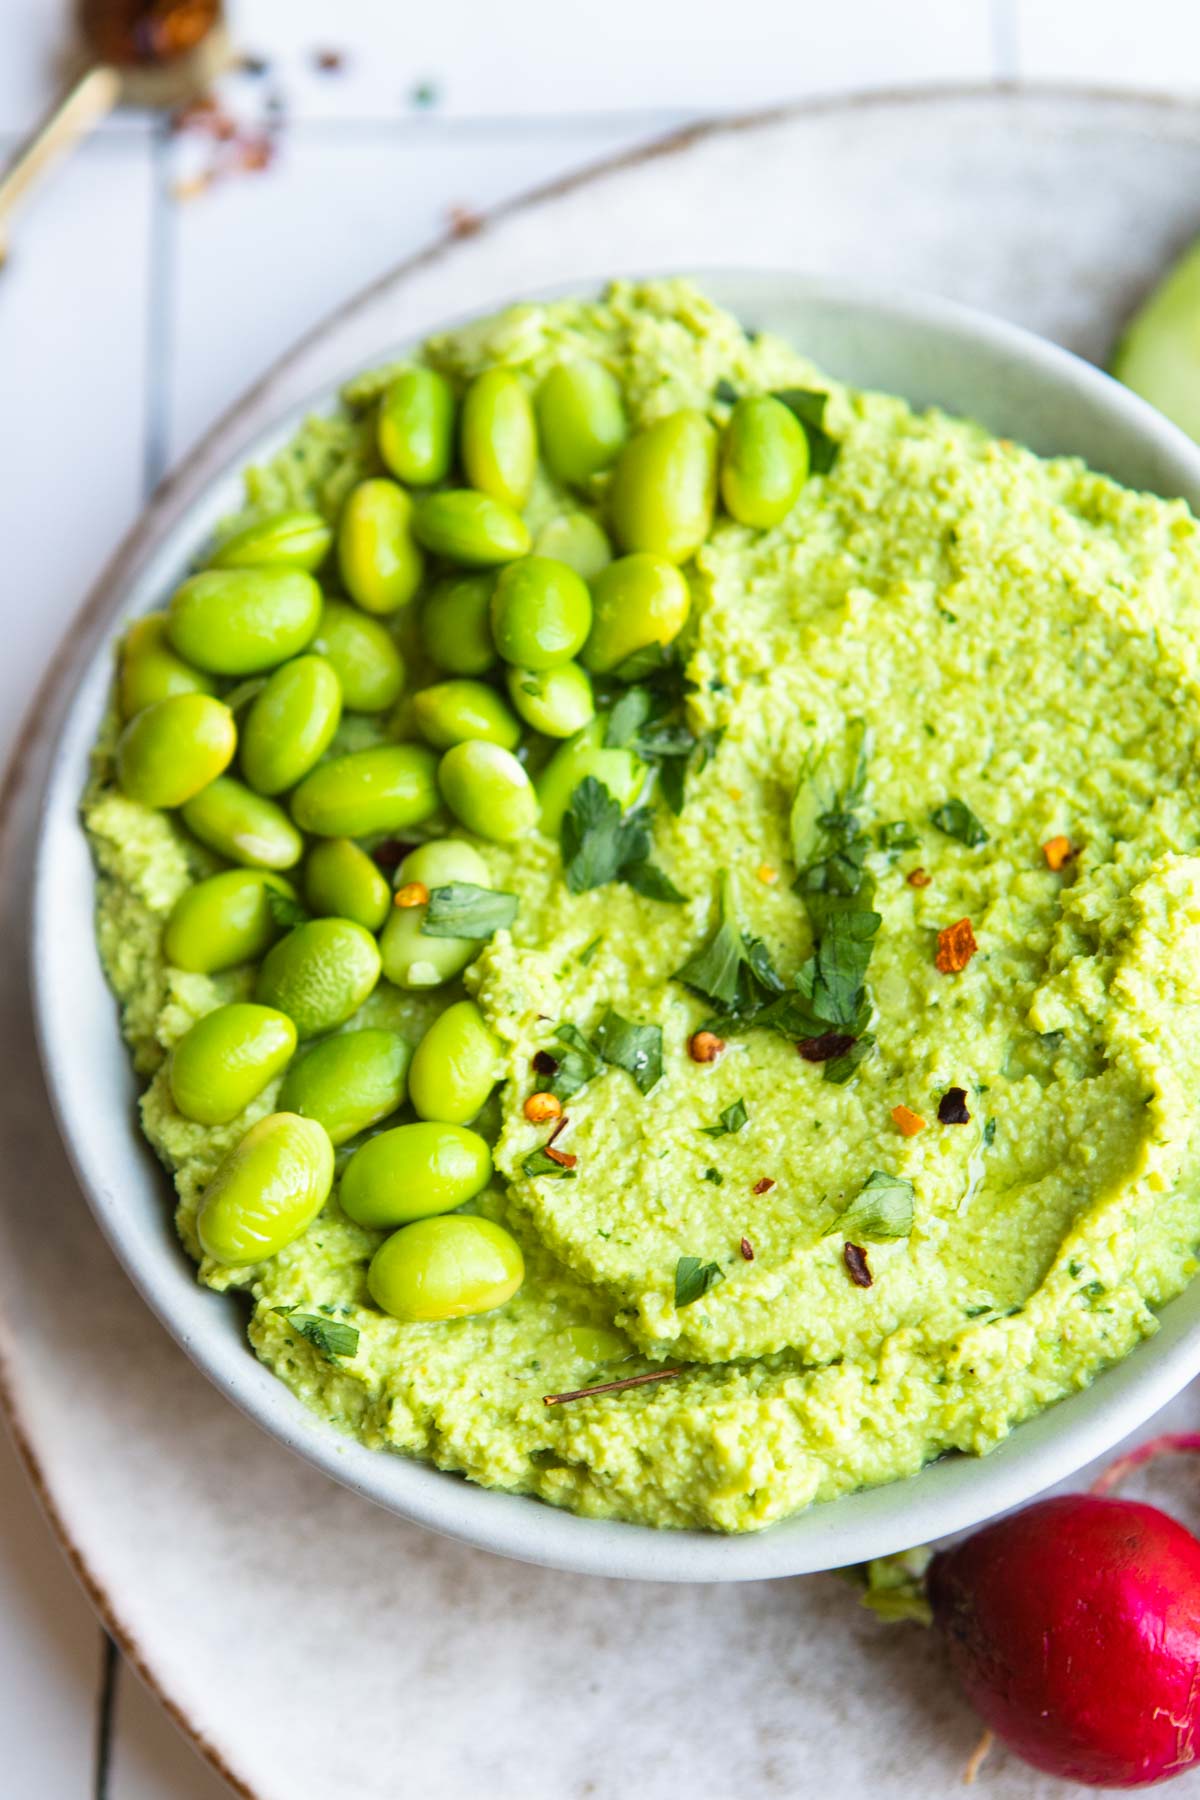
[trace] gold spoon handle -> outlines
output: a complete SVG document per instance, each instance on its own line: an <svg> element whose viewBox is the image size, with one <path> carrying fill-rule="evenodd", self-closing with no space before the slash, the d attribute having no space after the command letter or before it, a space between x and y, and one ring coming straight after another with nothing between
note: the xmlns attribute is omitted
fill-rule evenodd
<svg viewBox="0 0 1200 1800"><path fill-rule="evenodd" d="M100 63L85 71L58 100L0 172L0 264L7 253L7 226L13 212L34 181L116 107L121 91L121 75L115 67Z"/></svg>

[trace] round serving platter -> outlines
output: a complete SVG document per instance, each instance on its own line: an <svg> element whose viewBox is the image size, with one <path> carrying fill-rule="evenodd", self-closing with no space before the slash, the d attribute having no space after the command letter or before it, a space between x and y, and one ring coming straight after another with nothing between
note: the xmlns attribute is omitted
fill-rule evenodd
<svg viewBox="0 0 1200 1800"><path fill-rule="evenodd" d="M1199 225L1200 119L1182 105L1112 96L993 92L887 96L808 106L692 130L502 208L472 234L432 246L337 314L265 377L161 491L72 629L33 713L5 788L3 912L9 952L1 969L7 1078L0 1093L0 1139L19 1177L0 1198L0 1366L11 1423L58 1529L112 1630L197 1743L244 1793L267 1800L338 1786L370 1800L407 1792L450 1797L485 1786L495 1795L664 1795L683 1784L700 1796L826 1791L902 1796L948 1791L969 1748L972 1724L945 1694L930 1643L913 1632L882 1633L831 1579L714 1587L619 1584L518 1567L403 1525L294 1460L221 1401L143 1307L89 1219L59 1145L34 1059L23 955L29 854L42 778L74 676L111 622L130 570L164 541L216 472L271 419L343 372L442 318L611 267L790 266L942 293L1008 317L1093 356L1102 356L1136 296ZM1049 1796L1060 1788L1000 1762L987 1780L994 1795ZM1174 1409L1184 1420L1200 1410L1186 1397Z"/></svg>

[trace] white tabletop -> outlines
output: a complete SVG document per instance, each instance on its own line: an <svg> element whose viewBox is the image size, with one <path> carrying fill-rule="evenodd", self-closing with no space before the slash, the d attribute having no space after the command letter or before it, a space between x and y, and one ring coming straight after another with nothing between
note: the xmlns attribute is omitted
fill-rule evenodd
<svg viewBox="0 0 1200 1800"><path fill-rule="evenodd" d="M0 540L6 549L0 620L8 630L0 670L0 750L7 747L37 673L88 583L159 477L270 359L338 301L443 229L455 209L471 212L700 115L810 94L921 82L1062 79L1094 84L1200 91L1200 16L1165 0L838 0L740 0L736 9L681 0L605 0L604 8L525 0L487 8L461 0L410 9L370 0L244 0L232 7L239 44L267 60L266 71L228 83L228 102L245 120L282 119L269 169L203 183L213 146L137 115L115 119L62 170L20 220L0 283ZM39 1515L12 1449L0 1434L0 1728L7 1792L63 1800L217 1800L225 1791L112 1653ZM68 0L0 0L0 157L50 99Z"/></svg>

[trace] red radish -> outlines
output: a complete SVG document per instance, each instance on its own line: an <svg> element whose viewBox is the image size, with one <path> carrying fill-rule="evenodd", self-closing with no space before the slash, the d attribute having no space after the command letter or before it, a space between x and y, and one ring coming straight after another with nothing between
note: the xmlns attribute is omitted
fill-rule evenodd
<svg viewBox="0 0 1200 1800"><path fill-rule="evenodd" d="M983 1528L933 1559L926 1580L934 1623L946 1642L953 1667L972 1703L990 1728L1025 1760L1044 1771L1088 1785L1129 1788L1161 1782L1200 1762L1200 1539L1154 1507L1097 1493L1048 1498ZM1101 1490L1159 1450L1200 1448L1200 1436L1146 1446L1114 1466L1096 1486Z"/></svg>

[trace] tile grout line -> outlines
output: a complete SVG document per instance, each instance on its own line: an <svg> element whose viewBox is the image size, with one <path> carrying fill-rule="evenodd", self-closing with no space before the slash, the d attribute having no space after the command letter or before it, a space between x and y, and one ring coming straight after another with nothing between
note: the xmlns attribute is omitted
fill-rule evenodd
<svg viewBox="0 0 1200 1800"><path fill-rule="evenodd" d="M991 0L990 21L994 81L1001 84L1017 83L1020 73L1020 39L1019 0Z"/></svg>
<svg viewBox="0 0 1200 1800"><path fill-rule="evenodd" d="M146 336L143 465L144 499L148 501L167 470L170 408L170 373L176 237L173 205L168 190L170 163L170 127L165 120L153 136L151 151L152 188L148 253L147 332Z"/></svg>
<svg viewBox="0 0 1200 1800"><path fill-rule="evenodd" d="M97 1699L93 1791L93 1800L110 1800L110 1781L113 1735L121 1663L115 1642L103 1630L100 1635L101 1649L100 1686Z"/></svg>
<svg viewBox="0 0 1200 1800"><path fill-rule="evenodd" d="M148 501L166 469L169 412L168 381L170 346L170 301L173 288L174 231L167 186L169 155L166 123L153 134L149 148L150 179L152 184L148 230L146 335L144 365L146 391L144 400L142 476L143 498ZM122 1661L114 1641L102 1632L101 1678L97 1704L92 1800L111 1800L110 1779Z"/></svg>

